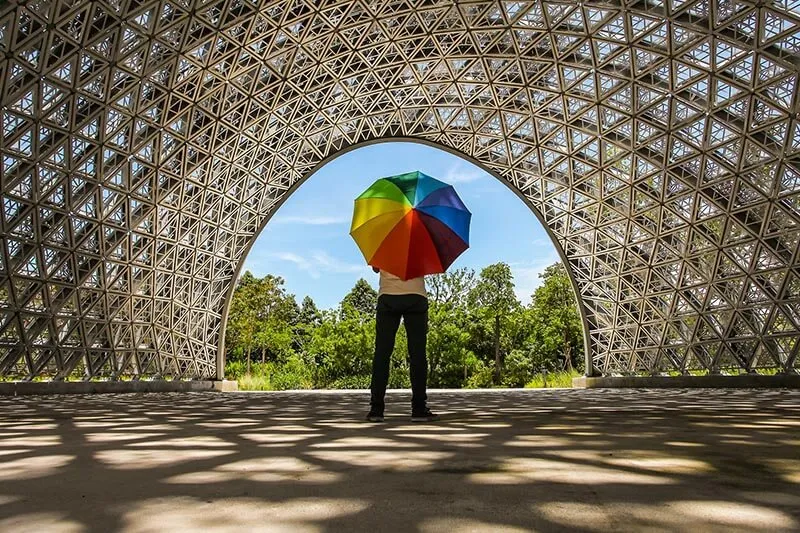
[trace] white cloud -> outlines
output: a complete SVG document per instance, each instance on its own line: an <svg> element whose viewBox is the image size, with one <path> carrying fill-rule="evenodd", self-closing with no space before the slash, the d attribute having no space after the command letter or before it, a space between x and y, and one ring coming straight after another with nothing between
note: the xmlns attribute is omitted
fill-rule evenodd
<svg viewBox="0 0 800 533"><path fill-rule="evenodd" d="M360 264L346 263L331 256L323 251L317 250L312 253L312 260L324 270L337 273L350 273L363 271L367 268L367 264Z"/></svg>
<svg viewBox="0 0 800 533"><path fill-rule="evenodd" d="M315 250L307 257L291 252L278 252L269 254L270 257L281 261L293 263L299 270L305 272L314 279L320 279L326 273L351 273L364 272L367 267L365 264L354 264L344 262L336 258L321 250Z"/></svg>
<svg viewBox="0 0 800 533"><path fill-rule="evenodd" d="M461 164L457 164L450 167L442 180L450 184L460 184L473 182L481 179L485 176L484 172L476 168L468 168Z"/></svg>
<svg viewBox="0 0 800 533"><path fill-rule="evenodd" d="M306 271L313 279L318 279L322 276L320 272L311 261L297 254L289 252L277 252L279 253L270 254L276 259L292 263L296 265L299 270Z"/></svg>
<svg viewBox="0 0 800 533"><path fill-rule="evenodd" d="M344 224L349 222L348 218L318 215L310 216L282 216L278 215L269 221L270 224L291 224L314 225L329 225Z"/></svg>

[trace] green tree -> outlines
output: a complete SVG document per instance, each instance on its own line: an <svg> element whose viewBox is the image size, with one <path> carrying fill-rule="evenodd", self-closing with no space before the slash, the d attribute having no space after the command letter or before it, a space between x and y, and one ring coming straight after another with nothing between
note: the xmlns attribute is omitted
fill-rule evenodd
<svg viewBox="0 0 800 533"><path fill-rule="evenodd" d="M287 295L283 287L284 280L279 277L268 275L262 278L256 278L248 270L240 279L234 292L229 312L226 340L233 355L240 346L246 357L248 375L250 371L253 348L260 349L262 363L266 360L267 352L276 355L286 353L288 325L296 314L297 305L293 295Z"/></svg>
<svg viewBox="0 0 800 533"><path fill-rule="evenodd" d="M467 319L463 311L448 309L443 306L432 306L430 313L432 325L429 331L427 344L428 360L430 369L428 377L429 384L433 387L462 387L474 371L478 360L475 355L469 348L470 335L465 326Z"/></svg>
<svg viewBox="0 0 800 533"><path fill-rule="evenodd" d="M256 333L256 344L261 352L261 363L265 363L267 358L283 362L293 353L292 347L294 334L292 326L285 321L273 316L269 316L266 320L261 320L258 324L258 329Z"/></svg>
<svg viewBox="0 0 800 533"><path fill-rule="evenodd" d="M523 350L513 349L509 353L505 360L505 372L503 378L503 384L512 387L524 387L533 377L535 373L534 360L526 354Z"/></svg>
<svg viewBox="0 0 800 533"><path fill-rule="evenodd" d="M295 296L292 294L288 294L287 297L286 315L285 316L288 323L293 326L299 324L300 320L300 307L297 303Z"/></svg>
<svg viewBox="0 0 800 533"><path fill-rule="evenodd" d="M254 285L257 292L256 306L258 323L256 337L257 345L261 352L261 362L265 363L268 354L273 358L285 357L289 355L291 343L291 331L290 324L294 323L298 314L298 308L294 295L287 294L283 286L285 281L280 277L268 275L258 280Z"/></svg>
<svg viewBox="0 0 800 533"><path fill-rule="evenodd" d="M230 352L235 353L240 350L245 354L247 362L247 371L249 375L252 350L255 342L255 337L258 325L256 307L256 292L252 274L248 270L241 278L234 292L228 314L228 323L226 331L226 343Z"/></svg>
<svg viewBox="0 0 800 533"><path fill-rule="evenodd" d="M312 326L318 326L321 322L322 318L321 314L314 301L310 296L305 296L301 303L298 320L302 324L306 324Z"/></svg>
<svg viewBox="0 0 800 533"><path fill-rule="evenodd" d="M240 277L237 284L237 288L243 288L258 282L258 279L248 270Z"/></svg>
<svg viewBox="0 0 800 533"><path fill-rule="evenodd" d="M363 318L375 315L375 310L377 303L377 293L373 287L364 279L360 278L352 289L344 298L341 303L341 307L343 316L353 311L359 314Z"/></svg>
<svg viewBox="0 0 800 533"><path fill-rule="evenodd" d="M519 304L514 292L513 276L509 265L501 262L485 267L480 273L479 278L474 288L470 292L468 297L471 307L479 307L478 313L486 315L493 321L494 370L494 383L499 385L502 371L501 340L501 327L508 316Z"/></svg>
<svg viewBox="0 0 800 533"><path fill-rule="evenodd" d="M470 336L468 330L470 319L468 308L468 297L476 282L474 269L460 268L445 273L429 276L426 281L429 300L429 327L427 348L429 367L428 379L431 386L440 387L459 387L463 385L474 370L477 359L475 355L469 348Z"/></svg>
<svg viewBox="0 0 800 533"><path fill-rule="evenodd" d="M427 289L430 302L434 305L447 306L453 308L466 308L468 301L468 296L475 286L476 281L474 270L466 268L460 268L452 271L430 276L426 280Z"/></svg>
<svg viewBox="0 0 800 533"><path fill-rule="evenodd" d="M581 367L583 359L583 340L581 320L570 278L563 263L556 263L546 268L540 276L544 281L533 294L531 308L535 325L531 339L531 351L539 353L533 355L542 361L563 359L562 368L570 372L576 366Z"/></svg>
<svg viewBox="0 0 800 533"><path fill-rule="evenodd" d="M292 344L293 348L301 354L305 352L307 344L310 341L313 330L321 325L322 321L322 314L310 296L305 296L300 306L297 318L296 325L294 323Z"/></svg>
<svg viewBox="0 0 800 533"><path fill-rule="evenodd" d="M440 387L525 386L543 369L552 371L580 366L583 362L581 321L568 273L560 263L547 268L542 275L543 283L535 292L530 306L521 306L513 293L513 280L509 265L500 263L486 267L477 276L474 270L464 268L428 278L429 304L428 360L430 385ZM304 387L361 388L369 385L375 340L375 307L377 295L365 280L359 280L335 310L320 310L309 296L298 305L293 295L286 293L283 280L275 276L256 277L246 271L238 281L230 308L226 333L231 375L248 376L252 387L278 389ZM409 387L407 340L401 327L391 360L390 387ZM254 365L251 376L251 362L254 350L260 350L261 362Z"/></svg>
<svg viewBox="0 0 800 533"><path fill-rule="evenodd" d="M537 325L532 308L520 305L513 310L508 316L502 339L502 344L505 354L503 384L514 387L523 387L532 379L534 375L542 366L533 356L528 341L534 332Z"/></svg>
<svg viewBox="0 0 800 533"><path fill-rule="evenodd" d="M315 364L315 383L320 386L329 386L346 385L348 379L359 385L368 384L371 371L371 362L374 349L375 335L375 326L374 319L364 319L355 312L343 318L340 313L325 312L321 325L314 330L307 348L309 360Z"/></svg>

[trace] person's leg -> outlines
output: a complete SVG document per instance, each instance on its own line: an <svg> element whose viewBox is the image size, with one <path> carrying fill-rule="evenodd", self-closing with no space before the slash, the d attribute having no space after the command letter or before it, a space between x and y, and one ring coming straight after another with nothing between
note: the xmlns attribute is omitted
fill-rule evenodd
<svg viewBox="0 0 800 533"><path fill-rule="evenodd" d="M392 295L381 295L378 300L376 314L376 339L372 370L370 412L383 414L385 404L384 399L389 377L391 355L394 348L396 335L402 314L392 307Z"/></svg>
<svg viewBox="0 0 800 533"><path fill-rule="evenodd" d="M405 309L403 315L404 324L407 334L410 363L410 375L412 390L412 413L423 412L426 407L427 396L426 392L427 372L426 346L428 323L428 300L420 295L408 295L408 305Z"/></svg>

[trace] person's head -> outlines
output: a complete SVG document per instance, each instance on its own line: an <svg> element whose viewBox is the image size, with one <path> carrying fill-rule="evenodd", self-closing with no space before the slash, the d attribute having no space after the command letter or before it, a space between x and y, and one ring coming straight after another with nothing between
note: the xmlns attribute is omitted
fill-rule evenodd
<svg viewBox="0 0 800 533"><path fill-rule="evenodd" d="M380 269L378 267L372 266L372 269L374 273L379 273L380 271Z"/></svg>

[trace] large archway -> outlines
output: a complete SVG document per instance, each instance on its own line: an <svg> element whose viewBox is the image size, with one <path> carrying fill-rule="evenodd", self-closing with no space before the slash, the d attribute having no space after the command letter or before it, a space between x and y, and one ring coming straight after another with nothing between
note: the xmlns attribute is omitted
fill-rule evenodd
<svg viewBox="0 0 800 533"><path fill-rule="evenodd" d="M243 276L275 275L281 278L290 299L298 302L307 295L317 307L329 311L340 308L342 298L361 279L372 280L371 285L377 290L377 280L348 231L353 200L379 177L400 174L411 168L422 168L424 172L454 185L472 213L469 250L450 267L450 271L464 269L476 275L490 263L502 262L511 269L515 297L522 306L531 305L534 293L543 282L542 275L547 267L568 262L558 242L544 222L541 214L520 191L480 163L448 147L429 141L410 138L383 138L353 145L325 159L311 173L295 183L265 219L239 260L224 308L218 367L224 369L232 354L234 360L244 358L245 347L237 333L230 335L232 303ZM582 302L575 305L574 364L587 365L589 339ZM571 272L566 269L565 287L573 299L577 286ZM503 348L504 354L516 348L510 345ZM226 369L225 379L234 378ZM430 324L431 331L438 328Z"/></svg>
<svg viewBox="0 0 800 533"><path fill-rule="evenodd" d="M0 374L15 377L128 374L215 377L224 303L236 266L261 224L295 185L329 157L357 144L397 136L432 142L471 157L503 179L539 211L567 257L586 312L592 363L588 371L602 374L763 368L791 371L797 367L800 296L798 261L800 173L799 18L797 2L666 1L600 5L593 2L333 2L223 0L207 2L61 2L0 6L3 125L0 141L3 207L0 273Z"/></svg>

